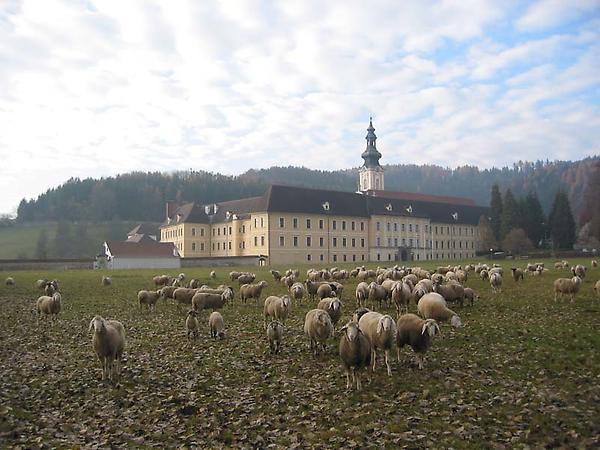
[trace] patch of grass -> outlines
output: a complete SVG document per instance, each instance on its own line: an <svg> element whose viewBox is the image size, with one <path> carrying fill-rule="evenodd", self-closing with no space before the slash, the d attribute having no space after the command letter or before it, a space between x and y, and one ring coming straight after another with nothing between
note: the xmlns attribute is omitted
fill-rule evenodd
<svg viewBox="0 0 600 450"><path fill-rule="evenodd" d="M489 285L471 274L467 282L481 297L474 307L454 307L467 326L456 331L445 324L426 356L426 369L417 370L411 349L402 349L400 362L392 358L393 377L387 377L381 359L376 373L363 373L363 392L347 392L337 353L338 336L329 344L326 354L314 359L302 332L305 313L317 303L306 300L295 306L288 321L281 355L269 355L263 324L262 308L253 302L243 305L238 300L222 309L228 337L222 341L209 338L206 311L201 316L202 336L195 342L187 342L184 331L185 309L168 302L160 302L155 313L140 311L136 303L137 290L153 288L151 278L155 271L112 271L113 286L100 287L100 278L109 272L21 272L10 274L18 281L15 289L0 285L0 441L3 446L39 447L41 443L52 447L123 446L169 447L183 445L205 448L224 447L435 447L446 448L593 447L599 445L600 425L600 302L593 297L592 285L600 276L600 269L591 269L574 304L565 299L553 302L552 280L569 272L551 269L544 277L528 278L518 285L505 273L503 293L492 295ZM121 384L115 387L100 382L100 368L91 348L89 322L95 314L122 321L128 334ZM63 295L63 310L54 324L30 314L38 294L33 287L36 278L59 278ZM213 285L230 282L224 269L217 269L217 280L209 280L210 269L185 269L188 279L197 278ZM343 324L353 314L356 280L345 281ZM274 282L266 269L246 268L257 273L257 279L269 281L263 296L284 294L284 286Z"/></svg>

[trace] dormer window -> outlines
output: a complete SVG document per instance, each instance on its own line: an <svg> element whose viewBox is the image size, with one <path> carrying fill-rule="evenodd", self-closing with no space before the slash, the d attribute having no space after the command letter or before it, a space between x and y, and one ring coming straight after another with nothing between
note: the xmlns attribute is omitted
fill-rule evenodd
<svg viewBox="0 0 600 450"><path fill-rule="evenodd" d="M458 219L458 212L455 212L451 215L452 217L456 222Z"/></svg>
<svg viewBox="0 0 600 450"><path fill-rule="evenodd" d="M330 209L330 204L327 200L327 202L324 202L322 205L324 211L329 211Z"/></svg>
<svg viewBox="0 0 600 450"><path fill-rule="evenodd" d="M391 203L390 203L386 205L385 208L387 211L391 212L393 208Z"/></svg>
<svg viewBox="0 0 600 450"><path fill-rule="evenodd" d="M405 208L408 213L411 214L412 214L413 211L412 206L413 205L409 205L409 206Z"/></svg>

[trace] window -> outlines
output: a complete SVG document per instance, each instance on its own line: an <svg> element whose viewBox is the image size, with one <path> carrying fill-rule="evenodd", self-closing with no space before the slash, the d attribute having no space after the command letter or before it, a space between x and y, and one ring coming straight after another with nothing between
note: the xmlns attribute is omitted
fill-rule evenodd
<svg viewBox="0 0 600 450"><path fill-rule="evenodd" d="M296 229L298 228L298 220L297 218L293 218L293 228Z"/></svg>
<svg viewBox="0 0 600 450"><path fill-rule="evenodd" d="M257 220L258 219L254 218L254 228L257 228Z"/></svg>
<svg viewBox="0 0 600 450"><path fill-rule="evenodd" d="M204 243L200 243L200 251L202 251L202 253L205 249Z"/></svg>
<svg viewBox="0 0 600 450"><path fill-rule="evenodd" d="M332 222L332 229L335 230L337 229L337 222L338 221L334 220Z"/></svg>
<svg viewBox="0 0 600 450"><path fill-rule="evenodd" d="M419 248L419 239L416 239L416 247Z"/></svg>
<svg viewBox="0 0 600 450"><path fill-rule="evenodd" d="M394 222L393 227L394 232L397 232L398 231L398 227L397 225L399 224L395 223Z"/></svg>
<svg viewBox="0 0 600 450"><path fill-rule="evenodd" d="M193 242L191 247L192 251L196 251L196 244L197 243Z"/></svg>
<svg viewBox="0 0 600 450"><path fill-rule="evenodd" d="M336 262L337 262L337 255L335 254L333 254L333 261Z"/></svg>
<svg viewBox="0 0 600 450"><path fill-rule="evenodd" d="M232 243L231 240L228 244L228 247L230 251L232 248Z"/></svg>
<svg viewBox="0 0 600 450"><path fill-rule="evenodd" d="M279 220L279 226L280 228L284 228L285 224L284 218L282 217L280 217Z"/></svg>
<svg viewBox="0 0 600 450"><path fill-rule="evenodd" d="M361 248L364 248L365 246L365 239L363 238L361 238Z"/></svg>
<svg viewBox="0 0 600 450"><path fill-rule="evenodd" d="M354 231L355 231L355 223L353 220L351 223L351 230Z"/></svg>
<svg viewBox="0 0 600 450"><path fill-rule="evenodd" d="M201 228L200 231L200 236L203 237L204 237L204 228Z"/></svg>
<svg viewBox="0 0 600 450"><path fill-rule="evenodd" d="M220 250L220 243L217 243L217 250Z"/></svg>
<svg viewBox="0 0 600 450"><path fill-rule="evenodd" d="M391 247L392 245L392 240L393 239L389 238L387 240L388 247Z"/></svg>
<svg viewBox="0 0 600 450"><path fill-rule="evenodd" d="M343 237L342 240L342 247L346 247L347 245L347 238Z"/></svg>
<svg viewBox="0 0 600 450"><path fill-rule="evenodd" d="M264 219L262 216L260 219L260 225L262 229L264 226Z"/></svg>
<svg viewBox="0 0 600 450"><path fill-rule="evenodd" d="M320 259L319 257L320 261L322 261L324 260L324 255L322 254L320 254Z"/></svg>
<svg viewBox="0 0 600 450"><path fill-rule="evenodd" d="M435 234L438 234L438 228L439 227L435 226ZM437 256L436 254L436 259L438 259Z"/></svg>
<svg viewBox="0 0 600 450"><path fill-rule="evenodd" d="M319 219L319 229L323 229L324 227L324 221L323 219Z"/></svg>
<svg viewBox="0 0 600 450"><path fill-rule="evenodd" d="M378 248L381 244L380 237L377 237L376 240L376 244Z"/></svg>
<svg viewBox="0 0 600 450"><path fill-rule="evenodd" d="M193 227L191 229L191 234L192 236L196 236L196 229L197 228Z"/></svg>
<svg viewBox="0 0 600 450"><path fill-rule="evenodd" d="M225 227L223 227L223 235L225 236L227 233L226 234L227 228Z"/></svg>
<svg viewBox="0 0 600 450"><path fill-rule="evenodd" d="M229 230L229 235L232 235L232 228L230 225Z"/></svg>
<svg viewBox="0 0 600 450"><path fill-rule="evenodd" d="M284 236L280 236L279 239L279 244L281 247L285 246L285 240Z"/></svg>
<svg viewBox="0 0 600 450"><path fill-rule="evenodd" d="M346 230L346 221L342 221L342 230Z"/></svg>
<svg viewBox="0 0 600 450"><path fill-rule="evenodd" d="M357 239L353 238L351 240L351 245L353 248L356 247L356 240Z"/></svg>
<svg viewBox="0 0 600 450"><path fill-rule="evenodd" d="M376 222L376 231L380 231L380 222L378 222L380 221Z"/></svg>
<svg viewBox="0 0 600 450"><path fill-rule="evenodd" d="M361 221L360 226L360 230L363 231L364 231L364 222Z"/></svg>
<svg viewBox="0 0 600 450"><path fill-rule="evenodd" d="M311 219L306 219L306 227L307 229L311 229Z"/></svg>
<svg viewBox="0 0 600 450"><path fill-rule="evenodd" d="M397 247L398 245L398 238L394 238L394 246Z"/></svg>
<svg viewBox="0 0 600 450"><path fill-rule="evenodd" d="M245 233L245 225L242 225L242 233Z"/></svg>
<svg viewBox="0 0 600 450"><path fill-rule="evenodd" d="M404 232L405 230L405 225L403 222L401 225L401 231Z"/></svg>
<svg viewBox="0 0 600 450"><path fill-rule="evenodd" d="M332 242L333 247L337 247L337 238L335 237L333 237Z"/></svg>
<svg viewBox="0 0 600 450"><path fill-rule="evenodd" d="M212 235L215 236L216 234L216 232L214 228L212 230Z"/></svg>
<svg viewBox="0 0 600 450"><path fill-rule="evenodd" d="M412 232L412 228L413 228L411 223L410 225L409 223L409 232Z"/></svg>
<svg viewBox="0 0 600 450"><path fill-rule="evenodd" d="M364 261L365 259L365 255L363 255L365 254L361 255L361 260Z"/></svg>
<svg viewBox="0 0 600 450"><path fill-rule="evenodd" d="M294 236L293 239L293 245L294 247L298 247L298 236Z"/></svg>
<svg viewBox="0 0 600 450"><path fill-rule="evenodd" d="M261 246L264 246L265 244L265 237L263 236L261 236Z"/></svg>
<svg viewBox="0 0 600 450"><path fill-rule="evenodd" d="M343 261L346 262L347 260L347 256L345 253L343 256Z"/></svg>
<svg viewBox="0 0 600 450"><path fill-rule="evenodd" d="M324 239L325 238L321 237L319 239L319 246L322 247L324 246Z"/></svg>
<svg viewBox="0 0 600 450"><path fill-rule="evenodd" d="M311 261L311 254L307 254L307 261Z"/></svg>
<svg viewBox="0 0 600 450"><path fill-rule="evenodd" d="M254 246L258 246L258 238L256 235L254 238Z"/></svg>
<svg viewBox="0 0 600 450"><path fill-rule="evenodd" d="M307 247L311 247L312 241L311 236L307 236L306 239L306 245Z"/></svg>
<svg viewBox="0 0 600 450"><path fill-rule="evenodd" d="M391 230L391 223L389 222L387 222L386 227L387 232L390 232Z"/></svg>
<svg viewBox="0 0 600 450"><path fill-rule="evenodd" d="M402 238L402 246L406 246L406 239L404 238Z"/></svg>
<svg viewBox="0 0 600 450"><path fill-rule="evenodd" d="M391 259L391 254L388 253L388 261L392 260Z"/></svg>
<svg viewBox="0 0 600 450"><path fill-rule="evenodd" d="M220 228L217 228L217 235L220 236Z"/></svg>
<svg viewBox="0 0 600 450"><path fill-rule="evenodd" d="M377 255L377 260L380 261L381 259L381 257L379 253Z"/></svg>
<svg viewBox="0 0 600 450"><path fill-rule="evenodd" d="M415 224L415 232L419 232L419 224Z"/></svg>
<svg viewBox="0 0 600 450"><path fill-rule="evenodd" d="M216 250L215 249L215 243L212 243L212 251Z"/></svg>

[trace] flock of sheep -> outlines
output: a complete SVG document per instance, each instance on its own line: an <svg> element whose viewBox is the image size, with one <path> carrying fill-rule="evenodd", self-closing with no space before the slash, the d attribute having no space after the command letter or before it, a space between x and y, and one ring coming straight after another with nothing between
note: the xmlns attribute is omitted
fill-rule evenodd
<svg viewBox="0 0 600 450"><path fill-rule="evenodd" d="M479 295L472 289L464 286L469 277L477 276L489 281L492 293L501 293L504 273L503 268L496 264L491 267L486 264L469 264L465 266L444 266L431 272L418 267L400 267L369 269L358 267L350 271L336 269L309 269L303 282L298 270L290 269L283 273L274 270L270 271L274 281L283 285L288 293L282 296L269 296L262 302L266 337L271 353L279 353L284 337L286 320L290 317L293 303L300 303L307 299L317 306L306 313L303 328L312 352L316 355L325 350L342 316L344 281L354 277L358 282L355 292L356 308L350 321L340 328L339 354L347 379L347 389L354 385L361 390L360 371L368 367L375 371L378 351L382 352L388 375L392 374L389 359L391 350L396 347L399 362L401 349L408 344L416 354L419 369L424 368L424 356L436 335L440 333L440 323L447 322L453 327L462 327L462 322L458 314L448 307L449 302L462 306L466 300L472 306ZM211 338L225 338L225 322L219 310L236 299L233 287L226 285L211 287L195 279L187 281L184 273L174 277L163 275L152 277L156 290L139 290L137 297L139 307L153 310L159 299L171 299L178 307L185 306L187 311L184 322L185 332L190 341L198 338L200 331L199 318L203 310L211 310L208 321ZM102 366L102 379L115 382L119 379L121 358L126 344L125 328L121 322L96 316L90 321L89 330L93 331L92 346ZM35 287L44 293L36 300L35 311L38 316L56 317L60 313L62 300L58 280L37 280ZM570 270L573 277L556 279L553 285L555 302L559 295L568 295L573 302L587 273L587 268L580 264L570 267L567 260L555 263L555 269ZM230 272L230 281L238 283L240 302L254 300L257 306L268 283L264 279L255 283L256 275L248 272ZM523 269L512 267L509 272L515 282L523 281L526 276L543 276L547 270L542 263L530 263ZM381 310L394 306L396 311L396 320ZM104 286L110 286L113 280L105 275L100 282ZM600 300L600 280L593 285L596 295ZM15 280L11 276L4 281L7 286L15 286ZM415 304L418 314L408 313L411 302ZM213 270L209 277L214 280L217 275ZM595 269L598 263L594 260L590 266Z"/></svg>

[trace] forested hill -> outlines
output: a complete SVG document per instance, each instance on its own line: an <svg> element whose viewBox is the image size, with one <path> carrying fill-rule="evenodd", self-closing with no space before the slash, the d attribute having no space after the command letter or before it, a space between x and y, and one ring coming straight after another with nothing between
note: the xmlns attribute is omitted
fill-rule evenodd
<svg viewBox="0 0 600 450"><path fill-rule="evenodd" d="M114 219L157 222L164 219L164 201L171 200L178 202L193 201L201 203L209 203L259 195L263 193L269 184L276 183L337 190L355 191L357 187L357 169L334 171L324 171L293 167L273 167L268 169L252 170L238 176L228 176L203 172L153 173L136 172L100 179L73 179L42 194L36 199L22 201L18 209L18 219L23 222L57 220L88 221L108 221ZM450 169L432 165L386 165L386 190L393 190L469 197L480 205L489 205L491 185L497 182L503 192L509 187L516 196L524 195L531 191L536 191L545 211L549 210L556 191L564 188L567 192L577 218L581 204L581 199L590 175L593 163L599 161L599 156L578 161L538 162L520 162L510 167L480 170L476 167L468 166Z"/></svg>

